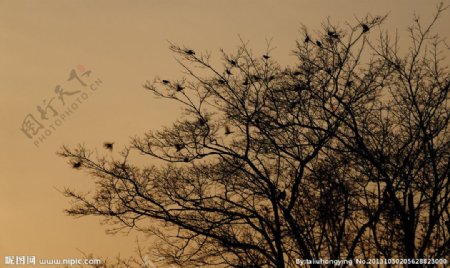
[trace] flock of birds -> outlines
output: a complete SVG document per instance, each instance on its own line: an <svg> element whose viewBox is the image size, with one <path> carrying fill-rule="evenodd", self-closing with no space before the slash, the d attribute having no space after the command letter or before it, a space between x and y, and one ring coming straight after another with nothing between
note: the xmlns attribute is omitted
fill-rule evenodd
<svg viewBox="0 0 450 268"><path fill-rule="evenodd" d="M111 151L112 152L114 144L114 142L104 142L103 147L106 149ZM82 165L82 161L77 161L73 163L72 162L72 167L75 169L80 169Z"/></svg>
<svg viewBox="0 0 450 268"><path fill-rule="evenodd" d="M340 40L340 34L334 30L330 29L327 32L328 37L331 39ZM370 29L369 25L361 22L360 26L363 34L367 33ZM181 50L187 55L194 57L196 54L194 50L190 49ZM184 87L180 84L175 84L175 90L179 92L184 90ZM233 68L239 63L234 59L227 60ZM221 78L217 80L217 84L223 85L227 84L227 81ZM170 80L164 79L160 81L166 86L171 85ZM304 41L306 43L313 42L308 34L306 34ZM324 47L320 40L316 40L314 43L320 48ZM245 81L243 81L242 85L249 85L249 79L250 78L246 77ZM226 68L224 72L228 75L233 75L230 69ZM263 54L262 57L265 61L266 60L270 59L270 56L266 54ZM251 77L254 81L259 81L261 78L255 75Z"/></svg>
<svg viewBox="0 0 450 268"><path fill-rule="evenodd" d="M327 33L327 34L329 38L338 40L340 37L340 36L336 31L332 30L328 30ZM368 32L370 29L370 28L367 24L363 23L361 24L362 32L363 34ZM306 43L308 43L312 41L308 34L306 34L304 41ZM322 48L323 45L322 44L318 39L315 43L320 48Z"/></svg>
<svg viewBox="0 0 450 268"><path fill-rule="evenodd" d="M115 142L104 142L103 147L108 150L112 152L113 151L114 143ZM185 144L181 143L177 143L173 145L177 153L178 152L182 150L186 147ZM72 163L72 167L75 169L80 169L82 165L82 161L77 161ZM225 129L224 134L227 135L234 133L228 125L225 125ZM198 121L199 125L204 125L208 122L204 119L199 117ZM187 162L186 159L185 162Z"/></svg>
<svg viewBox="0 0 450 268"><path fill-rule="evenodd" d="M340 38L339 34L333 30L328 30L327 34L329 38L336 39ZM103 145L104 148L112 152L114 144L113 142L105 142ZM366 33L371 29L366 23L361 23L362 33ZM185 144L178 143L174 145L176 151L178 152L185 148ZM191 49L187 49L183 51L187 55L192 56L196 55L195 51ZM82 165L82 161L77 161L72 164L74 169L79 169ZM233 132L229 126L225 125L225 130L224 134L229 135L233 133ZM180 84L175 85L175 90L179 92L184 90L184 87ZM199 117L198 121L199 125L203 126L207 123L205 119ZM236 60L230 59L229 61L230 65L234 67L238 64ZM312 41L308 34L306 36L303 42L308 43ZM165 85L169 85L172 83L168 80L165 79L160 81ZM322 49L323 45L318 39L315 44ZM285 192L281 192L279 196L280 199L284 199L286 194ZM262 55L264 60L270 59L270 56L266 54ZM225 69L225 74L232 75L230 69ZM218 81L219 84L225 84L226 80L220 79ZM247 77L246 80L241 84L246 85L250 84ZM258 77L253 77L253 79L258 79ZM352 83L350 80L348 83Z"/></svg>
<svg viewBox="0 0 450 268"><path fill-rule="evenodd" d="M104 148L112 152L113 151L114 143L114 142L105 142L103 145ZM185 148L185 144L181 143L177 143L173 145L176 151L177 152L178 152ZM72 167L75 169L80 169L82 165L82 161L77 161L72 163ZM224 134L227 135L234 133L229 126L226 125ZM208 122L205 119L201 118L199 118L198 122L200 125L204 125Z"/></svg>

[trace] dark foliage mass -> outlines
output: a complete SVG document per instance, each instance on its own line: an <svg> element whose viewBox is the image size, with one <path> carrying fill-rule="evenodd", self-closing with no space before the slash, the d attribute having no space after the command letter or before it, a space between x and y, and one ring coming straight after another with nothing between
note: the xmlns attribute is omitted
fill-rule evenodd
<svg viewBox="0 0 450 268"><path fill-rule="evenodd" d="M134 229L156 236L161 242L154 253L165 263L185 267L295 267L295 259L415 258L442 258L450 256L450 166L449 99L450 77L444 56L448 49L444 41L432 32L432 27L445 8L441 4L432 22L425 26L416 18L409 30L411 44L408 49L398 47L397 38L381 30L384 17L368 17L355 24L340 29L327 22L321 31L314 34L305 30L294 52L297 59L296 67L281 67L274 61L270 47L263 53L255 56L244 42L234 54L223 53L223 66L214 68L209 54L184 47L171 46L186 74L182 79L157 79L143 87L159 97L177 102L184 108L185 114L171 126L133 139L123 152L120 160L92 157L92 152L83 146L72 148L64 147L60 152L75 168L88 171L96 183L95 193L81 194L69 189L64 193L75 201L68 213L75 216L93 215L105 217L114 226ZM129 156L136 152L162 161L166 164L143 167L132 163Z"/></svg>

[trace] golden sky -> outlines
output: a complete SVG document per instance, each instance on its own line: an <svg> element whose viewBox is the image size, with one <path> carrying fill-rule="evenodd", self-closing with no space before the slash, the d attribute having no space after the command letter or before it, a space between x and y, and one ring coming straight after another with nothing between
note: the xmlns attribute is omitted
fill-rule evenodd
<svg viewBox="0 0 450 268"><path fill-rule="evenodd" d="M62 144L73 145L81 143L98 148L98 154L109 154L102 147L103 141L114 141L117 149L127 143L130 137L171 123L179 112L169 103L156 99L142 88L142 84L156 76L174 78L181 76L181 72L168 48L168 41L189 46L198 51L210 51L219 59L219 48L232 52L239 44L239 36L248 41L255 54L263 53L266 39L273 39L272 43L276 48L272 56L282 64L293 63L292 52L302 23L312 29L318 29L321 22L329 18L343 26L346 21L355 22L355 17L362 17L367 14L382 15L390 12L385 26L393 31L398 30L403 45L407 40L407 28L415 11L425 20L431 16L438 1L389 1L341 0L337 1L211 0L160 0L156 1L58 0L0 0L0 258L1 265L5 255L32 255L50 258L72 258L81 256L77 249L102 257L127 256L133 253L136 234L112 236L105 234L106 226L101 226L98 218L75 219L65 215L62 210L69 207L69 201L57 191L67 186L82 190L88 190L92 185L87 175L71 168L55 153ZM26 116L30 113L40 120L37 107L57 96L54 89L58 85L68 92L82 91L74 95L65 95L66 105L70 105L83 91L89 96L37 147L20 129ZM67 81L72 70L79 72L91 70L91 77L85 77L88 86L96 79L103 81L95 91L82 87L76 80ZM449 37L450 13L446 12L436 27L437 33ZM55 98L54 105L62 107L59 99Z"/></svg>

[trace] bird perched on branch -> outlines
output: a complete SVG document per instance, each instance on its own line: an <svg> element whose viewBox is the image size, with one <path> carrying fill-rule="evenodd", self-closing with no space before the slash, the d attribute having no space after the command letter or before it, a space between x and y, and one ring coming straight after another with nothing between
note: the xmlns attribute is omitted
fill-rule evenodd
<svg viewBox="0 0 450 268"><path fill-rule="evenodd" d="M81 161L76 161L78 162L74 162L72 165L73 168L75 169L79 169L80 168L82 164Z"/></svg>
<svg viewBox="0 0 450 268"><path fill-rule="evenodd" d="M165 84L170 84L170 81L168 80L162 80L162 83Z"/></svg>
<svg viewBox="0 0 450 268"><path fill-rule="evenodd" d="M201 126L204 126L207 122L205 119L200 117L198 120L198 124Z"/></svg>
<svg viewBox="0 0 450 268"><path fill-rule="evenodd" d="M191 55L195 55L195 52L191 49L189 49L185 51L186 54Z"/></svg>
<svg viewBox="0 0 450 268"><path fill-rule="evenodd" d="M370 29L368 25L363 23L364 24L361 24L363 34L364 33L365 33L369 31Z"/></svg>
<svg viewBox="0 0 450 268"><path fill-rule="evenodd" d="M316 43L318 47L322 47L322 43L318 40L317 39Z"/></svg>
<svg viewBox="0 0 450 268"><path fill-rule="evenodd" d="M267 60L271 57L269 56L265 54L264 53L263 57L266 61Z"/></svg>
<svg viewBox="0 0 450 268"><path fill-rule="evenodd" d="M107 149L111 151L113 150L113 145L114 143L109 142L105 142L103 145L105 149Z"/></svg>
<svg viewBox="0 0 450 268"><path fill-rule="evenodd" d="M178 143L174 145L175 148L177 152L181 151L185 146L184 144Z"/></svg>
<svg viewBox="0 0 450 268"><path fill-rule="evenodd" d="M177 84L176 89L176 91L181 91L185 88L179 84Z"/></svg>
<svg viewBox="0 0 450 268"><path fill-rule="evenodd" d="M335 31L329 30L328 31L328 36L332 38L337 39L339 38L339 36Z"/></svg>
<svg viewBox="0 0 450 268"><path fill-rule="evenodd" d="M304 40L305 43L309 43L311 41L309 36L307 34Z"/></svg>

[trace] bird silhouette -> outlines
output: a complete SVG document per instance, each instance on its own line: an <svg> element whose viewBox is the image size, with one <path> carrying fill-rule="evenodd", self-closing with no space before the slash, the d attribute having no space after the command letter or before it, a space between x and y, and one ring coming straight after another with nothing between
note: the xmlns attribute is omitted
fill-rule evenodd
<svg viewBox="0 0 450 268"><path fill-rule="evenodd" d="M204 126L206 124L206 120L203 118L199 118L198 121L199 125Z"/></svg>
<svg viewBox="0 0 450 268"><path fill-rule="evenodd" d="M185 162L189 162L189 158L188 157L184 157L183 161Z"/></svg>
<svg viewBox="0 0 450 268"><path fill-rule="evenodd" d="M245 86L249 85L249 81L247 77L242 84L243 85Z"/></svg>
<svg viewBox="0 0 450 268"><path fill-rule="evenodd" d="M322 43L318 40L317 39L316 43L318 47L322 47Z"/></svg>
<svg viewBox="0 0 450 268"><path fill-rule="evenodd" d="M177 152L181 151L185 146L184 144L178 143L174 145L175 148Z"/></svg>
<svg viewBox="0 0 450 268"><path fill-rule="evenodd" d="M162 83L165 84L170 84L170 81L168 80L162 80Z"/></svg>
<svg viewBox="0 0 450 268"><path fill-rule="evenodd" d="M82 164L81 161L76 161L78 162L74 162L72 165L73 168L75 169L79 169L80 168Z"/></svg>
<svg viewBox="0 0 450 268"><path fill-rule="evenodd" d="M189 49L185 51L186 54L191 55L195 55L195 52L191 49Z"/></svg>
<svg viewBox="0 0 450 268"><path fill-rule="evenodd" d="M236 66L237 65L237 61L235 60L229 60L229 62L232 66Z"/></svg>
<svg viewBox="0 0 450 268"><path fill-rule="evenodd" d="M369 31L370 29L368 25L363 23L364 24L361 24L363 34L364 33L365 33Z"/></svg>
<svg viewBox="0 0 450 268"><path fill-rule="evenodd" d="M329 30L328 31L328 36L332 38L337 39L339 38L339 36L335 31Z"/></svg>
<svg viewBox="0 0 450 268"><path fill-rule="evenodd" d="M233 133L230 128L230 127L226 125L225 128L225 135L229 135Z"/></svg>
<svg viewBox="0 0 450 268"><path fill-rule="evenodd" d="M111 151L113 150L113 145L114 143L109 142L105 142L103 145L105 149L107 149Z"/></svg>
<svg viewBox="0 0 450 268"><path fill-rule="evenodd" d="M224 83L225 85L226 81L222 79L220 79L219 78L218 83L223 85Z"/></svg>
<svg viewBox="0 0 450 268"><path fill-rule="evenodd" d="M265 59L267 60L271 57L265 54L263 56L264 60Z"/></svg>
<svg viewBox="0 0 450 268"><path fill-rule="evenodd" d="M179 84L177 84L176 89L177 91L181 91L185 88Z"/></svg>
<svg viewBox="0 0 450 268"><path fill-rule="evenodd" d="M306 43L310 42L310 38L307 34L304 40L305 44Z"/></svg>
<svg viewBox="0 0 450 268"><path fill-rule="evenodd" d="M232 75L231 71L228 69L225 70L226 74L231 75Z"/></svg>

